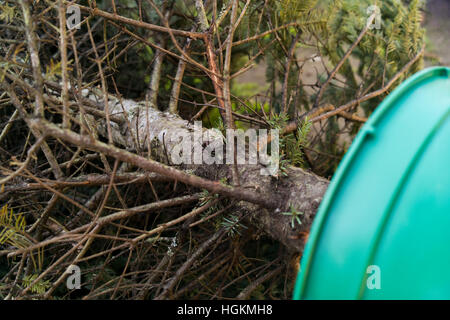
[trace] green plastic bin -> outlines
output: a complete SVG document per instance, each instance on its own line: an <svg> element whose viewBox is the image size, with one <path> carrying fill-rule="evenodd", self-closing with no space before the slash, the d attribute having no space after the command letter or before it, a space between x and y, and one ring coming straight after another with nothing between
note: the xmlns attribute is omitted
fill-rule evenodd
<svg viewBox="0 0 450 320"><path fill-rule="evenodd" d="M335 174L317 213L303 257L294 292L294 299L450 299L450 68L436 67L421 71L404 82L383 101L358 134ZM379 287L369 286L374 280L377 276Z"/></svg>

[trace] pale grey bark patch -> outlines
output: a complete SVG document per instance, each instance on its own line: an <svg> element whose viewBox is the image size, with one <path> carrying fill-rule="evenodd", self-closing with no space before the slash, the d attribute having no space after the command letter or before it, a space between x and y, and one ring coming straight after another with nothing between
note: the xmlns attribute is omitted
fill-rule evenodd
<svg viewBox="0 0 450 320"><path fill-rule="evenodd" d="M302 252L304 247L304 240L300 234L309 231L317 210L330 181L299 168L291 167L287 169L288 177L278 177L264 176L260 174L261 164L256 165L238 165L240 180L243 187L251 189L267 197L272 197L279 203L278 210L268 210L257 205L241 201L236 205L235 210L247 212L253 224L273 238L281 242L292 252ZM170 139L171 135L178 132L187 132L195 137L194 133L194 124L182 119L177 115L151 108L146 108L145 103L126 99L120 100L110 95L109 105L111 114L124 116L130 125L131 131L125 123L121 126L115 123L111 123L115 143L129 149L137 142L141 151L148 150L147 145L151 146L151 153L153 157L162 162L173 164L172 152L175 148L179 148L180 139ZM225 165L189 164L181 167L205 178L216 180L224 177L231 178L231 165ZM288 211L290 206L303 213L301 217L301 224L295 223L293 229L290 216L281 214L284 211ZM203 141L218 139L224 139L220 131L211 129L203 129ZM89 98L95 101L101 100L101 93L93 91L89 94ZM106 135L106 125L98 122L98 131Z"/></svg>

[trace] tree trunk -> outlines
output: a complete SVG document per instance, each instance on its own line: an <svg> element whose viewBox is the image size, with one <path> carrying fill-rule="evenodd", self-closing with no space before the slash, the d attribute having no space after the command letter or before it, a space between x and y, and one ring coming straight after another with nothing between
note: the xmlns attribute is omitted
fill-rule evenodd
<svg viewBox="0 0 450 320"><path fill-rule="evenodd" d="M224 187L210 189L220 194L239 200L234 208L238 211L247 213L252 224L283 244L292 252L302 253L305 239L301 236L308 232L318 207L327 188L329 181L323 178L299 168L291 167L286 168L287 176L275 177L261 174L262 164L252 165L238 165L239 178L241 185L230 192ZM132 152L142 152L151 149L151 158L171 166L176 162L172 156L173 148L180 148L181 141L170 138L174 132L188 132L193 134L194 140L202 138L205 142L223 138L217 130L211 129L203 129L203 137L194 134L194 125L176 115L151 108L145 108L145 102L120 99L110 95L108 103L110 113L117 119L123 117L124 121L110 122L112 135L115 144ZM114 151L111 146L92 142L88 136L81 136L77 134L37 120L31 126L39 129L47 134L111 156L123 161L135 161L132 163L148 171L149 167L141 163L147 160L129 160L132 154L122 149L121 152ZM221 178L231 178L231 165L183 164L177 168L195 178L200 177L216 186ZM97 106L103 105L102 94L94 89L84 94L87 103L92 106L94 101L98 101ZM281 213L288 212L291 208L304 214L300 216L301 224L293 220L292 216ZM106 136L106 127L104 118L97 124L97 130ZM190 183L191 179L179 180L198 187L201 183ZM263 207L264 199L271 199L271 205ZM94 120L93 115L88 115L89 120ZM194 148L192 144L192 154L194 157ZM250 197L245 194L257 196Z"/></svg>

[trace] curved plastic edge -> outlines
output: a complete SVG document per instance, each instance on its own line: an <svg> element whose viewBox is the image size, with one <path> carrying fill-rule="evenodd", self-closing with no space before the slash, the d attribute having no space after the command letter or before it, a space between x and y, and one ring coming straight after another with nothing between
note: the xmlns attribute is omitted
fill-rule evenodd
<svg viewBox="0 0 450 320"><path fill-rule="evenodd" d="M375 126L388 110L396 106L396 101L419 83L433 77L445 77L450 78L450 68L446 67L431 67L423 70L413 75L397 87L392 93L387 96L373 113L355 138L352 144L337 169L324 196L310 231L309 240L306 244L296 282L293 295L293 300L298 300L303 298L306 281L314 254L315 249L319 238L332 201L336 192L353 160L356 156L366 138L375 133Z"/></svg>
<svg viewBox="0 0 450 320"><path fill-rule="evenodd" d="M415 167L420 163L420 159L424 156L424 151L428 148L434 137L442 126L443 126L450 115L450 108L439 120L425 138L409 163L392 195L386 210L383 215L381 221L375 234L375 239L370 249L370 255L366 265L372 265L377 251L378 245L381 241L382 236L388 226L394 208L397 204L397 200L404 191L404 187L406 183L411 177ZM365 282L367 277L367 273L363 272L360 288L357 299L362 299L366 290Z"/></svg>

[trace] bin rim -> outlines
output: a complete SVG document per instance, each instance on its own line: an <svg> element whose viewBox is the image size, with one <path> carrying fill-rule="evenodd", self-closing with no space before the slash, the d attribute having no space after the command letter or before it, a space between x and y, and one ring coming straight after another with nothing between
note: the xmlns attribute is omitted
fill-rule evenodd
<svg viewBox="0 0 450 320"><path fill-rule="evenodd" d="M363 127L360 130L338 167L332 179L320 205L311 228L307 243L306 243L294 289L293 298L295 300L302 299L305 292L305 286L309 271L314 257L315 249L321 233L331 205L338 188L344 179L347 171L360 150L366 138L374 133L376 125L385 115L390 110L397 107L396 102L402 97L419 84L433 78L450 78L450 67L439 66L427 68L418 72L407 79L402 83L380 103Z"/></svg>

